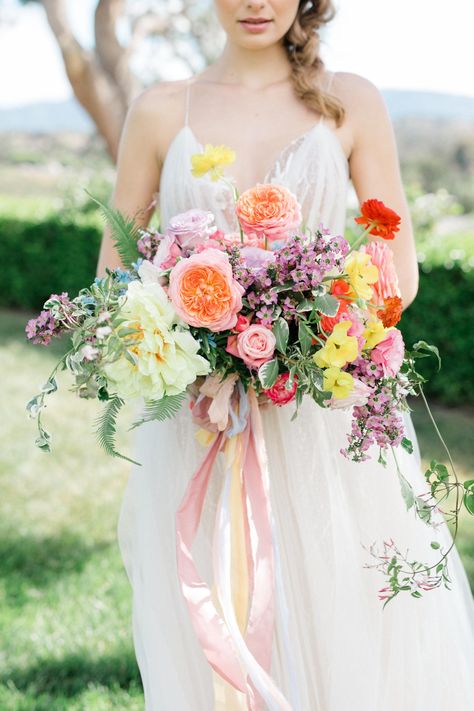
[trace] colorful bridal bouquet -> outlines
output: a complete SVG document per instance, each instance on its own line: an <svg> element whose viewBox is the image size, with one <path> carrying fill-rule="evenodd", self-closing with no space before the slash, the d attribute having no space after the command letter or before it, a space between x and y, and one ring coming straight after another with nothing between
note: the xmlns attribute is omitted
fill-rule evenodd
<svg viewBox="0 0 474 711"><path fill-rule="evenodd" d="M72 298L66 293L50 295L40 315L26 324L27 337L46 346L53 337L68 333L72 344L27 408L38 424L37 446L49 452L51 438L41 419L46 397L57 389L56 372L64 368L74 375L73 389L82 398L96 398L105 404L97 423L98 440L108 453L123 457L115 447L116 418L123 404L141 397L145 408L133 426L174 416L187 399L195 422L201 426L197 436L209 447L205 458L191 480L176 517L178 568L183 591L198 635L211 665L237 688L252 693L235 665L235 647L230 647L227 632L250 670L255 662L251 642L235 621L249 613L249 629L259 630L258 640L269 639L269 628L273 565L266 567L266 575L257 574L264 558L271 561L272 541L268 489L271 476L267 471L260 411L261 406L294 407L294 419L305 395L322 407L350 409L352 426L341 455L358 462L375 455L385 465L387 452L400 446L411 453L412 444L404 433L402 414L408 394L422 394L423 377L414 368L418 359L434 353L439 358L436 348L422 341L407 350L397 325L402 314L402 302L389 242L399 230L400 217L378 199L367 199L355 221L364 228L353 244L321 225L316 231L304 227L298 199L282 184L260 184L239 195L233 186L239 233L225 233L216 227L213 213L197 207L173 217L163 230L142 229L118 211L98 203L109 224L125 269L110 270ZM191 558L191 546L198 526L209 475L219 450L224 452L226 475L216 525L224 541L226 526L236 526L236 516L253 519L259 543L247 542L249 581L253 574L252 604L237 612L228 596L229 554L226 542L216 559L216 581L225 627ZM447 551L431 566L404 558L391 540L376 558L389 583L378 595L385 604L403 590L418 598L426 590L448 583ZM474 514L474 482L452 482L445 466L433 460L426 474L429 495L417 495L396 464L404 501L426 522L432 524L441 499L456 489L469 512ZM221 168L233 160L234 153L226 147L206 146L205 151L192 157L192 174L225 180ZM281 698L268 675L268 659L261 661L251 681L266 700ZM248 510L230 499L230 482L236 480L246 491ZM208 593L197 604L191 593L198 586Z"/></svg>

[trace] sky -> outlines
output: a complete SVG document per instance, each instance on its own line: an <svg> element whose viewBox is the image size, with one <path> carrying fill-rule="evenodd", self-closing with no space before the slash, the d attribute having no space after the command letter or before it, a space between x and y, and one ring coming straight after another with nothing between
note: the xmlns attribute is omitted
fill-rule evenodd
<svg viewBox="0 0 474 711"><path fill-rule="evenodd" d="M350 71L366 77L381 89L411 89L474 96L472 36L473 17L472 0L451 0L449 8L444 0L336 0L337 15L325 31L322 46L322 55L327 67L334 71ZM46 21L42 7L34 3L21 11L18 22L0 26L0 108L40 101L59 101L71 97L71 90L63 70L60 54ZM92 18L96 0L69 0L71 18L76 34L83 44L90 47L92 43ZM16 0L0 0L2 7L14 6Z"/></svg>

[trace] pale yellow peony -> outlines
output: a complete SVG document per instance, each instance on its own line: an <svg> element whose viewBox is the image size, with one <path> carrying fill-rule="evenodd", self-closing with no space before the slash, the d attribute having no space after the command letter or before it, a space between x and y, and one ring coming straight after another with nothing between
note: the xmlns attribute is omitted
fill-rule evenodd
<svg viewBox="0 0 474 711"><path fill-rule="evenodd" d="M156 400L166 395L179 394L200 375L206 375L210 369L208 361L198 354L199 344L179 318L165 291L161 285L155 282L143 283L134 281L128 284L127 298L120 314L128 320L118 327L116 332L119 336L122 329L133 327L141 332L125 338L131 343L127 350L135 365L124 354L117 360L104 366L104 370L116 393L125 399L140 397Z"/></svg>

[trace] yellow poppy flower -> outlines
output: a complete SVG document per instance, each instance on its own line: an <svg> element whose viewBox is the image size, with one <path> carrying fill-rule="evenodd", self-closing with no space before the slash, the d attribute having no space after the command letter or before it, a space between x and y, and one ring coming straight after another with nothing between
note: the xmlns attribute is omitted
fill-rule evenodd
<svg viewBox="0 0 474 711"><path fill-rule="evenodd" d="M331 392L334 398L339 399L346 398L353 389L354 385L354 380L352 375L335 367L332 367L325 369L323 379L323 387L325 391Z"/></svg>
<svg viewBox="0 0 474 711"><path fill-rule="evenodd" d="M366 341L364 347L364 348L372 349L382 341L383 341L386 336L388 328L387 330L379 319L374 321L368 321L365 329L363 335Z"/></svg>
<svg viewBox="0 0 474 711"><path fill-rule="evenodd" d="M203 152L191 155L191 161L192 167L191 172L194 177L201 177L209 172L212 181L215 181L222 176L222 167L235 161L235 151L224 145L214 146L211 144L206 144Z"/></svg>
<svg viewBox="0 0 474 711"><path fill-rule="evenodd" d="M319 367L323 368L335 366L339 368L356 359L359 353L358 342L356 337L347 335L348 330L352 325L352 321L342 321L335 326L324 347L314 354L313 358L315 362Z"/></svg>
<svg viewBox="0 0 474 711"><path fill-rule="evenodd" d="M345 269L349 277L350 284L355 296L369 301L374 291L370 285L377 282L379 275L378 269L371 261L370 254L355 251L350 254L345 265Z"/></svg>

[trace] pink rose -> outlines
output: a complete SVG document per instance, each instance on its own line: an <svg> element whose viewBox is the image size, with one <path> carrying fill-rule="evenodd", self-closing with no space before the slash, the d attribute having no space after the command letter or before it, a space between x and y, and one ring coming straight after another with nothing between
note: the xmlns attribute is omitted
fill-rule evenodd
<svg viewBox="0 0 474 711"><path fill-rule="evenodd" d="M193 250L199 242L205 240L215 232L214 219L213 212L196 209L190 209L171 218L166 230L166 234L174 237L179 246L183 249Z"/></svg>
<svg viewBox="0 0 474 711"><path fill-rule="evenodd" d="M226 253L214 248L208 248L200 253L196 253L187 258L182 258L170 272L168 294L179 316L187 323L194 326L207 328L212 331L221 331L233 328L237 321L237 315L242 307L242 296L245 290L233 277L232 268Z"/></svg>
<svg viewBox="0 0 474 711"><path fill-rule="evenodd" d="M378 280L375 284L371 284L373 291L372 301L379 306L384 306L384 299L396 296L400 297L401 293L399 287L398 278L393 259L393 253L390 247L385 243L374 241L370 241L369 243L361 247L360 250L370 255L371 261L377 268L379 273Z"/></svg>
<svg viewBox="0 0 474 711"><path fill-rule="evenodd" d="M160 241L158 249L152 261L154 265L162 269L169 269L175 265L179 256L181 256L181 250L178 244L177 245L173 236L166 234Z"/></svg>
<svg viewBox="0 0 474 711"><path fill-rule="evenodd" d="M353 389L346 398L337 398L331 397L326 405L332 409L347 409L356 406L365 405L373 389L355 377L353 383Z"/></svg>
<svg viewBox="0 0 474 711"><path fill-rule="evenodd" d="M393 377L398 373L404 358L404 344L401 332L395 328L389 329L385 339L375 346L372 350L370 355L373 362L382 366L384 374Z"/></svg>
<svg viewBox="0 0 474 711"><path fill-rule="evenodd" d="M257 368L272 358L276 343L275 336L271 330L259 324L252 324L237 335L228 336L226 351L242 359L249 368Z"/></svg>
<svg viewBox="0 0 474 711"><path fill-rule="evenodd" d="M208 239L195 245L194 253L199 253L209 248L213 248L218 249L225 252L225 247L222 241L220 241L212 237Z"/></svg>
<svg viewBox="0 0 474 711"><path fill-rule="evenodd" d="M292 385L290 388L285 387L289 378L289 373L287 372L279 375L274 385L270 388L263 391L276 405L281 406L288 403L294 399L297 387L297 375L295 374Z"/></svg>

